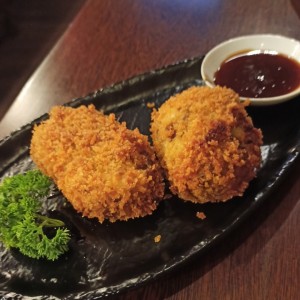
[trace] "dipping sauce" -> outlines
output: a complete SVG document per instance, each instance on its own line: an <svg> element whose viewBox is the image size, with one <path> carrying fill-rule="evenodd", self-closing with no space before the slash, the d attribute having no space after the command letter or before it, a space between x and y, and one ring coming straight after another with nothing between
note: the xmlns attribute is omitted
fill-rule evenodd
<svg viewBox="0 0 300 300"><path fill-rule="evenodd" d="M273 97L289 93L298 88L300 84L300 64L296 61L284 55L268 51L261 52L261 51L256 50L239 53L229 58L223 62L218 70L215 74L214 82L216 85L225 86L232 89L242 97L257 98Z"/></svg>

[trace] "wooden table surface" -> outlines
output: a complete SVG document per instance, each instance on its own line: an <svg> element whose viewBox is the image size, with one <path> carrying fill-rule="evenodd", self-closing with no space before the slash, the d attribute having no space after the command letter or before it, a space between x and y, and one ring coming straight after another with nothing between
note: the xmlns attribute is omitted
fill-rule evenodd
<svg viewBox="0 0 300 300"><path fill-rule="evenodd" d="M108 1L89 0L85 3L68 28L23 88L1 121L0 128L0 138L46 112L55 104L62 104L120 80L188 58L203 55L212 47L223 40L240 35L260 33L269 33L285 35L300 40L300 0L251 0L166 0L158 1L136 0ZM300 165L298 161L287 178L282 184L278 193L265 203L252 218L247 220L222 243L195 261L153 283L126 292L119 297L123 300L138 299L170 299L174 300L207 299L300 299L300 241L298 232L300 225Z"/></svg>

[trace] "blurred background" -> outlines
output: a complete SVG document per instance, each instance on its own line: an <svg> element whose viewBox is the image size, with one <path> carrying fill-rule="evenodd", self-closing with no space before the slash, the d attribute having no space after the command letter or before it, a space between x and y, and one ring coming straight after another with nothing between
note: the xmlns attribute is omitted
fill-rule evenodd
<svg viewBox="0 0 300 300"><path fill-rule="evenodd" d="M58 0L45 1L37 0L0 0L0 120L18 94L22 87L65 30L70 24L85 1L81 0L62 1Z"/></svg>

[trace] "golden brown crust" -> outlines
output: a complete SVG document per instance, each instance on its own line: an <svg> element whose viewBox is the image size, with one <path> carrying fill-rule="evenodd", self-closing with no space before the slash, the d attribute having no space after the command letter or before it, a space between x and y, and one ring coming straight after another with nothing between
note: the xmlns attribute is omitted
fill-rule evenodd
<svg viewBox="0 0 300 300"><path fill-rule="evenodd" d="M42 171L56 182L58 187L78 212L90 218L97 218L102 223L106 218L113 222L117 220L125 220L150 214L156 208L159 201L163 198L164 190L163 178L155 154L148 141L147 137L143 135L136 129L132 131L126 128L126 124L117 122L113 113L107 116L97 110L91 105L87 107L83 106L75 109L70 107L55 107L51 110L49 119L33 129L30 153L33 160Z"/></svg>
<svg viewBox="0 0 300 300"><path fill-rule="evenodd" d="M260 147L262 143L262 135L259 129L254 128L251 118L247 115L244 105L240 103L238 95L229 89L218 87L214 88L204 87L192 87L181 93L172 97L162 105L159 109L152 112L152 120L151 129L153 144L170 184L171 191L183 199L202 203L210 201L214 202L227 200L235 196L242 195L247 187L250 180L254 178L256 170L259 166L261 159Z"/></svg>

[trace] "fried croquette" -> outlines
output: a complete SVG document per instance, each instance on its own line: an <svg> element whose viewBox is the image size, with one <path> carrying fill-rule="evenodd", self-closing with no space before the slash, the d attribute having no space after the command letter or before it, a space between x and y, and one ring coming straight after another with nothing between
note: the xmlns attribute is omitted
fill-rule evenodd
<svg viewBox="0 0 300 300"><path fill-rule="evenodd" d="M262 132L255 128L245 109L246 104L242 104L239 100L239 96L233 91L226 88L192 87L179 94L171 97L159 109L152 112L151 134L155 149L166 176L170 184L170 190L184 200L200 203L225 201L235 196L241 196L250 182L255 176L261 161Z"/></svg>
<svg viewBox="0 0 300 300"><path fill-rule="evenodd" d="M76 108L57 106L51 110L49 119L34 127L30 150L31 157L41 171L52 178L64 195L78 212L89 218L97 218L102 223L106 218L111 222L144 216L153 213L164 194L164 186L162 172L153 149L150 145L146 136L142 135L138 129L132 130L127 129L125 123L119 123L115 118L115 114L105 115L92 105Z"/></svg>

